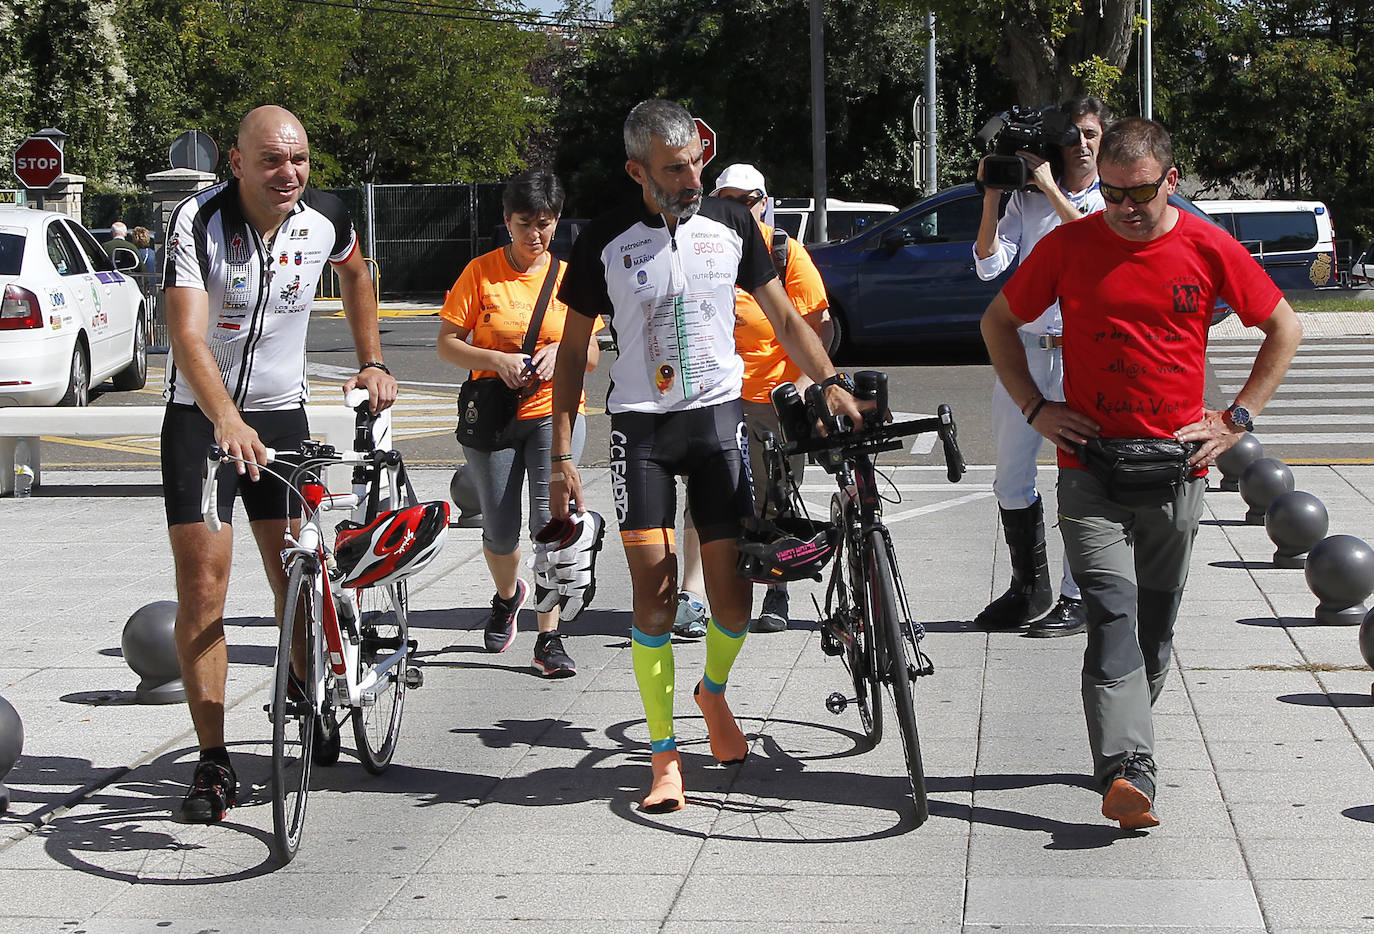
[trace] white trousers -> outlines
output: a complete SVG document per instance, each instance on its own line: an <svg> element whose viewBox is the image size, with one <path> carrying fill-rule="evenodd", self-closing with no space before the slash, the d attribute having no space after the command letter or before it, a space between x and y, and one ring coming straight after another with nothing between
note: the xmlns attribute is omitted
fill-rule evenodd
<svg viewBox="0 0 1374 934"><path fill-rule="evenodd" d="M994 386L991 412L996 444L996 465L993 490L999 506L1006 510L1017 510L1031 507L1039 496L1036 483L1038 457L1045 439L1029 424L998 378ZM1060 349L1042 349L1039 345L1039 335L1021 333L1031 375L1040 393L1050 401L1064 402L1062 354ZM1081 596L1065 557L1061 589L1062 596L1077 599Z"/></svg>

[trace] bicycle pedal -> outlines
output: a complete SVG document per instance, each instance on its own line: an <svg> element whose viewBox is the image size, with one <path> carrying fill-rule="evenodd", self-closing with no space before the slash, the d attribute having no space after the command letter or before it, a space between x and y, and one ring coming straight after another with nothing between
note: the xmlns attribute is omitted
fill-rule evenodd
<svg viewBox="0 0 1374 934"><path fill-rule="evenodd" d="M407 689L414 689L422 687L424 683L424 678L423 671L416 667L410 667L405 670L404 678Z"/></svg>
<svg viewBox="0 0 1374 934"><path fill-rule="evenodd" d="M835 632L828 626L824 624L821 630L821 647L824 654L828 656L841 656L844 652L844 646L843 642Z"/></svg>
<svg viewBox="0 0 1374 934"><path fill-rule="evenodd" d="M825 701L825 705L828 711L835 715L842 714L847 707L849 702L844 695L838 692L834 692L827 697Z"/></svg>

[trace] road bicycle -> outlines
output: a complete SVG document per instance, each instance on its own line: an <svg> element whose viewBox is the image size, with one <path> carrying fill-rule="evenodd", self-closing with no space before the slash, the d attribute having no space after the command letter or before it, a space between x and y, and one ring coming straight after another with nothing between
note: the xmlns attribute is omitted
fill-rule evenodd
<svg viewBox="0 0 1374 934"><path fill-rule="evenodd" d="M265 471L281 478L303 507L299 531L287 531L282 557L287 578L270 701L264 707L272 726L272 796L274 851L283 865L293 859L301 842L313 764L332 765L339 759L341 720L351 719L358 758L369 772L380 775L391 763L399 735L406 691L423 685L422 670L409 664L417 647L409 635L407 577L425 566L442 546L448 523L448 503L418 503L400 454L376 443L387 438L386 425L370 414L366 390L353 390L344 403L358 414L353 451L310 440L291 453L268 450ZM217 504L220 465L242 462L214 445L208 452L202 488L201 514L213 532L221 527ZM331 493L323 481L328 467L352 464L351 492ZM351 516L338 526L333 546L323 524L326 513L347 510Z"/></svg>
<svg viewBox="0 0 1374 934"><path fill-rule="evenodd" d="M764 459L770 482L764 516L805 517L805 509L787 459L796 454L807 454L837 481L830 503L829 528L834 531L830 573L820 625L821 646L826 655L840 657L849 672L855 697L835 692L826 697L826 708L838 715L854 704L870 749L881 740L883 728L881 689L886 689L896 715L909 775L917 827L927 819L929 812L914 696L915 679L934 673L934 665L922 646L926 628L912 616L889 531L882 522L883 497L877 486L876 455L902 447L902 437L937 431L942 443L949 482L959 482L965 470L952 409L941 403L935 416L889 423L886 373L861 371L854 378L856 398L876 401L861 426L851 427L830 414L819 386L810 387L804 402L790 383L775 388L773 397L784 439L764 437ZM811 430L818 421L829 432L823 437Z"/></svg>

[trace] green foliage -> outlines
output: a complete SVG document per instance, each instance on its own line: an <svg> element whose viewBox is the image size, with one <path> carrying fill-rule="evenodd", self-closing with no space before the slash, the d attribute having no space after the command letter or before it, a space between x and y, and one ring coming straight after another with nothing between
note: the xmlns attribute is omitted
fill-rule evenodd
<svg viewBox="0 0 1374 934"><path fill-rule="evenodd" d="M705 173L708 186L727 164L743 161L758 165L768 180L770 192L784 196L811 192L810 28L808 0L639 0L615 5L616 25L585 40L581 58L562 72L556 123L560 131L558 166L570 190L570 205L579 213L593 213L634 187L623 171L625 156L620 133L626 114L637 101L652 97L674 98L714 128L720 149ZM911 200L911 108L924 77L925 28L917 12L874 0L825 4L825 71L828 177L831 196L904 203ZM956 90L963 80L960 68L952 68L943 86Z"/></svg>

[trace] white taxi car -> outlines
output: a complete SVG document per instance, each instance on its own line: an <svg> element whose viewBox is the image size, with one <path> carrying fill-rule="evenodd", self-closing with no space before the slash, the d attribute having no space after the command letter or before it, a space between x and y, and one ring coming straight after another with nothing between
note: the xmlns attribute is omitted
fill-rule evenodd
<svg viewBox="0 0 1374 934"><path fill-rule="evenodd" d="M18 207L0 207L0 398L0 406L87 405L91 387L111 378L117 390L141 389L146 382L148 312L139 282L124 273L136 270L141 263L132 250L116 250L113 261L85 228L61 214Z"/></svg>

